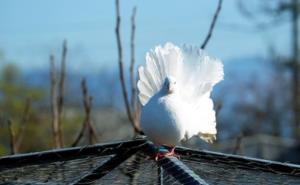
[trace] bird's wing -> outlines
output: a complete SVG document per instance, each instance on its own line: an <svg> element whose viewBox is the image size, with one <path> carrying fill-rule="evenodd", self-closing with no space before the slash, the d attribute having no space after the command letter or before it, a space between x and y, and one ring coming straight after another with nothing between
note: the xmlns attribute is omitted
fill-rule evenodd
<svg viewBox="0 0 300 185"><path fill-rule="evenodd" d="M152 96L161 89L165 79L168 76L172 76L176 78L179 76L179 71L181 67L183 59L181 49L171 43L167 43L163 46L158 46L153 50L152 50L146 54L146 66L140 66L138 70L139 78L137 85L139 92L139 98L142 105L145 105Z"/></svg>
<svg viewBox="0 0 300 185"><path fill-rule="evenodd" d="M186 130L188 137L198 134L201 138L207 141L211 140L215 136L216 132L216 127L215 112L213 108L213 103L210 97L210 94L214 85L223 79L224 74L223 69L223 64L217 59L213 59L206 55L200 48L194 47L184 46L182 50L183 56L183 63L184 63L181 74L182 74L179 82L181 87L180 86L180 91L182 99L188 104L188 112L189 120L186 124Z"/></svg>

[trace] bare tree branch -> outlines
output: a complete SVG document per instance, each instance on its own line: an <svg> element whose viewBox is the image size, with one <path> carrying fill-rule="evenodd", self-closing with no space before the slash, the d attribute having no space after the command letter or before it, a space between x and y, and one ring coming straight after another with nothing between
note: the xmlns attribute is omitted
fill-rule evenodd
<svg viewBox="0 0 300 185"><path fill-rule="evenodd" d="M120 11L119 0L117 0L115 1L116 7L116 24L115 31L117 40L118 54L119 73L119 76L121 84L123 97L125 104L127 114L128 118L132 125L135 132L135 133L139 133L140 131L138 127L133 118L128 97L128 94L125 81L124 73L123 58L123 54L121 41L120 28L121 17L120 16Z"/></svg>
<svg viewBox="0 0 300 185"><path fill-rule="evenodd" d="M85 112L85 119L84 124L86 128L87 126L88 130L88 138L89 144L92 144L92 134L90 126L90 123L89 123L91 119L90 118L91 106L90 108L91 99L92 99L88 94L88 92L86 84L86 80L84 79L82 79L81 83L81 87L83 95L83 101Z"/></svg>
<svg viewBox="0 0 300 185"><path fill-rule="evenodd" d="M96 128L95 128L91 118L91 114L92 102L92 98L90 95L88 98L89 103L89 107L90 111L88 115L87 116L87 124L89 132L89 144L93 144L98 142L98 140Z"/></svg>
<svg viewBox="0 0 300 185"><path fill-rule="evenodd" d="M208 33L202 45L201 44L201 49L205 49L205 48L211 37L216 23L218 16L221 10L222 4L222 0L219 0L217 9L216 10L211 23Z"/></svg>
<svg viewBox="0 0 300 185"><path fill-rule="evenodd" d="M31 104L31 99L29 98L27 98L25 104L25 106L21 121L21 128L20 128L16 137L16 144L15 149L16 147L16 153L18 153L20 149L21 145L23 141L24 135L26 128L27 125L29 120Z"/></svg>
<svg viewBox="0 0 300 185"><path fill-rule="evenodd" d="M65 39L63 42L62 54L61 57L61 61L60 76L58 90L58 111L58 132L60 145L62 148L63 144L63 140L62 123L62 117L64 102L64 89L65 77L66 65L67 47L67 42Z"/></svg>
<svg viewBox="0 0 300 185"><path fill-rule="evenodd" d="M51 87L50 91L51 101L52 127L54 143L56 148L60 148L61 147L60 143L59 134L58 127L59 129L59 122L57 100L57 76L54 57L53 55L50 55L50 73L51 83Z"/></svg>
<svg viewBox="0 0 300 185"><path fill-rule="evenodd" d="M73 147L77 146L80 141L82 138L86 129L86 121L85 119L82 125L82 127L78 135L75 140L71 146L72 147Z"/></svg>
<svg viewBox="0 0 300 185"><path fill-rule="evenodd" d="M62 123L62 116L64 101L64 90L65 76L66 64L67 46L67 42L68 41L64 40L63 45L61 60L61 65L59 79L58 78L57 70L55 66L54 56L50 54L50 66L51 88L51 104L52 120L53 134L55 146L57 148L59 148L63 146L63 142Z"/></svg>
<svg viewBox="0 0 300 185"><path fill-rule="evenodd" d="M135 28L136 30L135 21L136 12L137 8L135 7L134 7L132 12L131 23L131 41L130 45L131 51L131 57L130 72L130 76L132 92L131 104L133 111L135 111L136 95L136 82L134 73L135 73L134 69L135 63Z"/></svg>
<svg viewBox="0 0 300 185"><path fill-rule="evenodd" d="M292 39L292 44L291 42L293 52L292 57L292 92L293 102L294 122L295 127L294 134L296 139L299 140L300 138L300 88L299 90L300 83L300 79L299 56L299 14L300 16L299 9L300 11L299 5L299 1L297 0L292 0L290 6L292 25L292 35L291 33Z"/></svg>
<svg viewBox="0 0 300 185"><path fill-rule="evenodd" d="M92 98L93 97L89 96L88 91L86 84L86 80L84 79L83 78L81 82L81 86L83 97L83 103L85 111L85 117L82 126L81 130L78 135L77 137L72 145L72 147L77 146L80 141L82 138L86 129L87 127L88 129L88 138L89 144L93 144L95 140L96 143L97 141L97 134L96 130L93 125L91 117L92 102Z"/></svg>
<svg viewBox="0 0 300 185"><path fill-rule="evenodd" d="M130 48L131 46L131 56L130 73L130 77L132 92L131 103L132 111L134 122L135 128L138 128L139 132L140 130L139 124L140 116L139 118L140 114L141 107L138 101L136 100L138 99L137 94L137 88L136 86L137 80L135 77L135 70L134 72L135 66L135 33L136 27L135 20L137 9L137 7L135 6L132 11L131 22L131 43Z"/></svg>
<svg viewBox="0 0 300 185"><path fill-rule="evenodd" d="M84 80L83 78L81 84L83 95L83 100L84 106L86 117L86 126L88 127L89 135L89 144L93 144L94 142L92 141L96 141L97 143L97 134L96 130L93 125L91 117L92 103L92 98L93 97L89 96L87 87L85 78Z"/></svg>
<svg viewBox="0 0 300 185"><path fill-rule="evenodd" d="M11 120L9 118L7 121L8 127L10 138L10 147L12 156L14 154L16 154L17 150L16 151L16 146L15 131L13 129Z"/></svg>
<svg viewBox="0 0 300 185"><path fill-rule="evenodd" d="M142 134L143 136L143 133L140 127L140 119L142 106L140 102L138 100L138 96L137 98L136 96L137 100L135 103L136 107L135 114L135 121L136 121L135 123L137 127L139 130L139 134ZM137 80L136 81L137 83Z"/></svg>

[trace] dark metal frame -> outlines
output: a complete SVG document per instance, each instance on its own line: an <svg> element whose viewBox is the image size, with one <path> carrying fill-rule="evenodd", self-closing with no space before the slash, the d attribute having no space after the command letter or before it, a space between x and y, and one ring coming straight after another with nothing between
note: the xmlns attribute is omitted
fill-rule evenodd
<svg viewBox="0 0 300 185"><path fill-rule="evenodd" d="M31 165L41 164L45 164L53 162L66 161L77 159L84 158L88 156L105 156L117 154L124 152L126 150L128 150L141 147L141 146L145 145L145 140L135 140L133 141L121 142L109 144L100 144L89 146L77 147L71 148L59 149L51 150L43 152L38 152L26 154L13 155L5 157L0 158L0 172L4 169L13 168Z"/></svg>
<svg viewBox="0 0 300 185"><path fill-rule="evenodd" d="M53 162L65 161L83 158L89 156L107 156L112 155L112 157L104 163L98 166L91 171L87 173L74 182L70 182L70 184L90 184L96 180L100 179L129 158L138 152L142 152L149 156L153 156L157 151L157 147L148 141L141 139L136 140L108 144L101 144L90 146L61 149L33 153L14 155L0 158L0 171L20 167L32 165L52 163ZM298 165L289 164L257 159L234 155L223 154L214 152L193 150L181 147L177 147L175 151L178 155L182 156L190 160L205 159L215 163L235 165L239 168L253 170L259 170L273 173L289 175L300 177L300 166ZM158 183L163 185L163 175L162 171L174 177L179 182L182 184L189 184L193 185L199 184L204 185L208 184L204 180L187 167L183 162L175 157L165 157L155 162L158 164L158 170L159 176Z"/></svg>

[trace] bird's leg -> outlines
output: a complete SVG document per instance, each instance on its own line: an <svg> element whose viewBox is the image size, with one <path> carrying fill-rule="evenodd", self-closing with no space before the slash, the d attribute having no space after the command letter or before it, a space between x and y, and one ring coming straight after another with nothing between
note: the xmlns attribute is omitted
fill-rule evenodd
<svg viewBox="0 0 300 185"><path fill-rule="evenodd" d="M179 158L181 157L175 153L175 146L172 146L170 150L169 150L162 146L158 146L156 147L157 149L153 156L149 156L145 159L149 160L153 160L157 161L160 160L165 157L171 156Z"/></svg>
<svg viewBox="0 0 300 185"><path fill-rule="evenodd" d="M158 152L155 156L154 160L155 158L155 161L157 161L163 158L164 157L165 157L164 153L162 153Z"/></svg>
<svg viewBox="0 0 300 185"><path fill-rule="evenodd" d="M146 160L153 160L157 161L165 156L162 154L167 152L165 151L166 149L161 147L161 145L154 145L155 147L155 153L154 151L153 155L148 156L147 155Z"/></svg>
<svg viewBox="0 0 300 185"><path fill-rule="evenodd" d="M175 146L172 146L170 151L164 154L164 156L171 156L179 158L181 157L175 153Z"/></svg>
<svg viewBox="0 0 300 185"><path fill-rule="evenodd" d="M170 156L176 157L179 158L180 156L176 154L175 153L175 146L172 146L170 151L164 149L164 148L160 150L160 148L158 151L155 157L156 162L157 161L165 157Z"/></svg>

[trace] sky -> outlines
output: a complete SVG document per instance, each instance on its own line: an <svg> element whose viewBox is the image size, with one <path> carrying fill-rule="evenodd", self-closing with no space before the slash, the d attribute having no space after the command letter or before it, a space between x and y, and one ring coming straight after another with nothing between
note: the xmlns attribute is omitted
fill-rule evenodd
<svg viewBox="0 0 300 185"><path fill-rule="evenodd" d="M63 39L67 39L69 48L68 59L69 68L76 72L96 72L103 68L117 66L117 50L116 39L114 30L116 21L115 12L115 0L91 0L87 1L79 0L53 0L49 1L33 0L20 1L16 0L0 0L0 51L5 54L5 58L17 64L22 68L27 70L48 69L50 52L54 54L59 58ZM157 45L162 45L167 42L172 42L178 45L186 44L201 45L206 35L217 5L217 0L191 0L187 1L177 0L153 0L149 1L135 0L121 0L121 32L125 63L129 64L130 54L130 19L133 7L137 5L136 26L136 57L138 65L144 63L145 53ZM269 45L274 45L281 54L288 54L289 48L289 23L263 31L257 31L249 20L242 16L237 7L236 0L224 0L220 15L212 37L206 49L208 54L224 61L229 61L233 59L262 56L263 57L267 55Z"/></svg>

